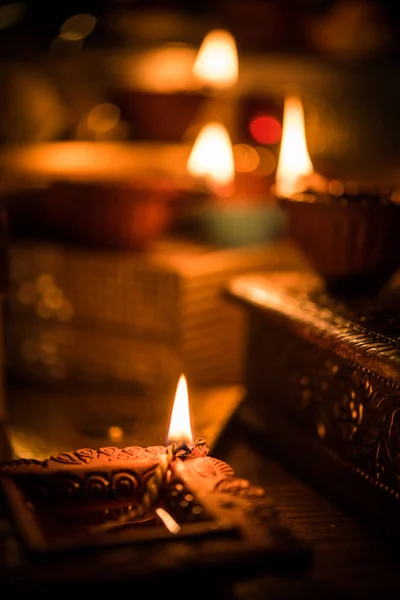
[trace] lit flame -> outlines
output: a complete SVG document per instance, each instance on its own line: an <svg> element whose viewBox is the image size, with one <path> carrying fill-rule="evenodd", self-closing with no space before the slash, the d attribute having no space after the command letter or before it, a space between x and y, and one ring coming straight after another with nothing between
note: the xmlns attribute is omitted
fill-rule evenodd
<svg viewBox="0 0 400 600"><path fill-rule="evenodd" d="M207 34L200 47L193 69L194 75L204 84L220 89L226 89L235 85L238 80L238 54L235 40L229 32L221 29L216 29Z"/></svg>
<svg viewBox="0 0 400 600"><path fill-rule="evenodd" d="M302 177L309 175L313 172L313 166L308 152L305 133L304 114L301 100L295 96L289 96L285 99L284 110L282 135L279 159L276 174L276 192L279 197L289 197L297 192L302 191L300 183Z"/></svg>
<svg viewBox="0 0 400 600"><path fill-rule="evenodd" d="M223 188L232 184L235 172L234 159L232 144L228 131L223 125L217 122L213 122L206 125L202 128L195 141L190 154L187 165L190 174L199 177L203 177L214 190L224 196Z"/></svg>
<svg viewBox="0 0 400 600"><path fill-rule="evenodd" d="M191 429L188 392L187 382L185 376L181 375L177 386L174 403L172 411L170 425L168 433L168 443L181 442L185 442L192 443L193 441Z"/></svg>

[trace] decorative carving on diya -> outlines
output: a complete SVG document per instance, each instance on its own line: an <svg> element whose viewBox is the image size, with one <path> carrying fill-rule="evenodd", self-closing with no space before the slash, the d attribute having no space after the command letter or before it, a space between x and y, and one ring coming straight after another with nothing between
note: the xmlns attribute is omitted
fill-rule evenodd
<svg viewBox="0 0 400 600"><path fill-rule="evenodd" d="M38 552L52 552L52 569L65 571L65 562L71 560L74 564L72 571L76 576L76 556L71 550L102 548L122 544L129 547L118 554L118 564L123 564L131 580L150 581L160 578L175 585L177 575L204 576L207 583L221 579L237 580L260 573L303 573L312 566L313 549L281 522L273 501L263 489L235 476L230 465L209 455L203 440L194 444L173 444L159 449L159 454L153 455L153 448L135 449L138 456L126 458L126 448L84 449L50 458L46 461L16 461L0 465L0 482L22 538L29 549ZM20 485L24 477L30 478L29 490L34 480L47 487L53 475L69 483L74 473L77 496L64 495L63 510L59 511L59 498L54 496L51 505L28 500ZM114 496L99 498L97 490L110 491L113 481L123 480L128 472L136 472L140 495L135 504L131 495L115 495L124 502L119 509ZM92 520L95 505L102 514L102 519ZM151 461L151 468L141 469L139 461ZM99 565L108 564L103 552ZM111 566L116 566L111 548ZM96 572L96 579L104 575ZM99 461L103 470L98 472ZM110 457L105 464L104 455Z"/></svg>
<svg viewBox="0 0 400 600"><path fill-rule="evenodd" d="M142 447L136 446L121 448L110 446L97 449L85 448L52 456L43 461L32 459L18 459L0 464L0 476L11 477L23 491L29 501L50 504L55 502L59 506L75 504L77 508L87 506L88 504L117 505L124 509L125 503L129 505L138 501L150 476L154 473L160 458L167 449L163 446Z"/></svg>
<svg viewBox="0 0 400 600"><path fill-rule="evenodd" d="M264 513L272 513L272 504L262 489L251 485L248 481L235 477L232 467L221 460L208 456L208 449L203 439L199 439L192 445L182 444L168 447L160 446L146 447L130 446L122 449L113 446L97 449L85 448L52 456L43 461L23 459L0 463L0 478L11 478L23 492L27 500L37 507L51 506L59 512L75 510L75 517L92 507L92 515L102 516L101 521L108 522L110 513L120 515L119 522L156 518L157 501L166 506L181 520L192 521L205 518L205 512L189 488L193 486L201 488L201 495L217 492L226 496L230 495L243 497L251 504L255 500ZM136 512L150 490L150 500L139 516ZM174 458L185 463L184 474L173 464ZM171 454L173 460L160 461Z"/></svg>
<svg viewBox="0 0 400 600"><path fill-rule="evenodd" d="M265 493L263 489L235 476L232 467L225 462L208 455L208 448L202 438L191 444L184 443L144 448L133 446L125 448L108 447L97 450L86 448L53 456L44 461L30 460L15 460L0 464L0 480L26 542L34 550L58 550L67 547L95 546L105 544L164 540L170 537L182 537L186 540L218 536L243 546L243 552L250 555L256 551L270 553L275 544L288 544L288 552L299 552L306 557L310 554L295 538L291 542L291 533L282 528L274 502Z"/></svg>
<svg viewBox="0 0 400 600"><path fill-rule="evenodd" d="M76 558L70 552L58 559L62 550L93 549L124 544L130 546L117 555L126 563L130 579L152 580L162 575L175 583L177 574L192 573L195 566L199 575L238 579L259 572L302 572L310 567L312 556L311 548L282 523L274 503L261 488L244 479L235 476L233 468L225 462L209 455L209 450L203 437L192 442L186 381L183 375L179 381L172 413L167 446L82 448L72 452L64 452L42 461L25 459L0 463L0 482L11 516L28 549L38 552L54 552L54 564L59 560L65 573L64 561ZM104 564L104 553L99 564Z"/></svg>

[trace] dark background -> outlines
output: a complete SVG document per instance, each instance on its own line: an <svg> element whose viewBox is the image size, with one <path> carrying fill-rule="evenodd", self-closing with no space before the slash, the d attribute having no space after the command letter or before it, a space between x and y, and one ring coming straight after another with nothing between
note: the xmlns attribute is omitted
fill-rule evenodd
<svg viewBox="0 0 400 600"><path fill-rule="evenodd" d="M4 15L12 3L0 3L0 145L29 142L73 139L81 114L87 107L70 99L86 95L88 104L95 88L101 86L104 102L111 99L106 61L119 52L130 53L168 43L186 44L197 49L205 35L211 28L224 27L236 37L241 61L249 65L256 55L258 68L253 78L267 82L266 88L255 95L279 114L286 86L296 85L302 94L307 118L306 126L310 153L318 169L335 178L386 177L397 178L400 121L399 46L400 9L397 3L362 0L311 1L241 0L210 2L193 2L103 1L97 2L58 2L36 1L16 3L18 15L8 27L4 26ZM64 20L77 13L89 13L98 20L93 32L78 44L58 43L57 37ZM37 97L43 98L49 98L44 108L37 107ZM63 117L67 103L69 112L68 120Z"/></svg>

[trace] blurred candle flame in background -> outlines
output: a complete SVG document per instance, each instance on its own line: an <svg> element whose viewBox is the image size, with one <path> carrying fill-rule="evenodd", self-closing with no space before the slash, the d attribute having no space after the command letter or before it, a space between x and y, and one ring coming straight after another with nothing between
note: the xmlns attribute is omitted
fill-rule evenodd
<svg viewBox="0 0 400 600"><path fill-rule="evenodd" d="M291 197L294 193L302 191L301 184L302 178L313 173L313 166L308 152L305 133L304 113L302 103L299 97L292 95L285 97L283 120L282 137L277 169L276 176L276 194L281 197Z"/></svg>
<svg viewBox="0 0 400 600"><path fill-rule="evenodd" d="M207 183L217 195L222 196L230 195L233 183L235 171L234 157L231 139L227 129L221 123L215 122L211 122L202 128L197 137L190 153L187 165L189 173L193 176L205 179Z"/></svg>
<svg viewBox="0 0 400 600"><path fill-rule="evenodd" d="M185 376L182 374L179 379L176 391L167 438L169 443L180 442L185 442L192 443L193 441L190 419L188 388Z"/></svg>
<svg viewBox="0 0 400 600"><path fill-rule="evenodd" d="M193 71L196 77L204 84L221 90L233 87L238 82L238 55L236 43L234 37L227 31L220 29L216 29L207 34L202 43L199 50L193 67Z"/></svg>

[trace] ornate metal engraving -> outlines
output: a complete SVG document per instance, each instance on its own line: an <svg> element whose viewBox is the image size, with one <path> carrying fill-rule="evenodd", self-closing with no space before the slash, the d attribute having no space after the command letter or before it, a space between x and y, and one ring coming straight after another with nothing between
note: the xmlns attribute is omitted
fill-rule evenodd
<svg viewBox="0 0 400 600"><path fill-rule="evenodd" d="M230 289L231 295L245 303L250 315L250 325L247 362L247 386L249 399L258 404L261 411L263 401L298 427L320 440L322 444L334 457L375 487L380 488L398 500L400 495L400 315L397 309L398 289L395 285L380 297L344 302L328 296L324 291L320 281L311 274L287 273L244 277L234 281Z"/></svg>

